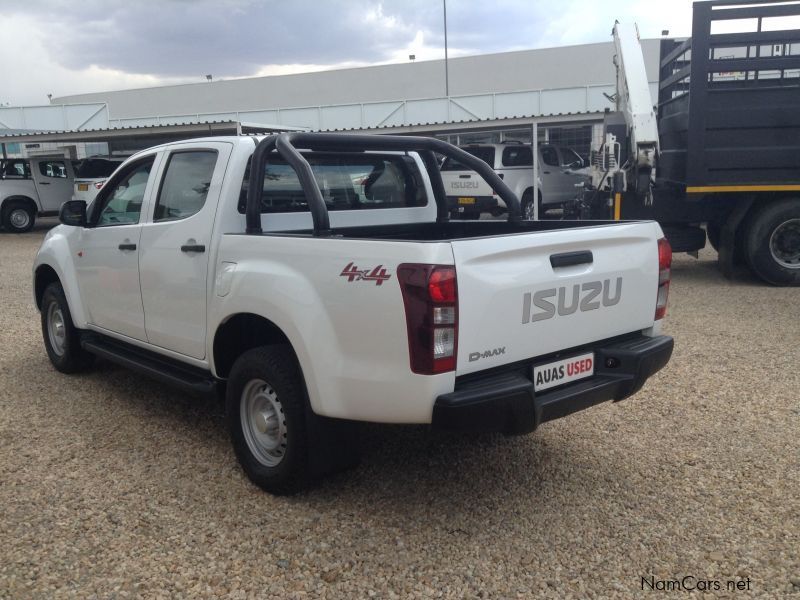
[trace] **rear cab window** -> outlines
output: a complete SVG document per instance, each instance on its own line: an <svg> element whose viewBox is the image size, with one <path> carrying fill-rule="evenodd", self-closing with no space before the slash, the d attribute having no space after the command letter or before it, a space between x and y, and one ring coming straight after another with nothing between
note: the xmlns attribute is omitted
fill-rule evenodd
<svg viewBox="0 0 800 600"><path fill-rule="evenodd" d="M487 163L490 168L494 169L495 155L495 148L491 146L477 146L475 147L462 147L461 149ZM440 171L459 171L472 170L448 156L443 163Z"/></svg>
<svg viewBox="0 0 800 600"><path fill-rule="evenodd" d="M327 207L329 211L423 207L428 203L422 177L414 160L410 156L366 153L356 155L340 153L304 155L311 167ZM261 213L309 212L306 198L295 170L280 157L271 157L265 168L265 175L261 201ZM249 163L244 177L238 209L241 214L245 213L250 168Z"/></svg>
<svg viewBox="0 0 800 600"><path fill-rule="evenodd" d="M116 169L120 165L122 161L114 161L103 159L85 159L80 165L76 172L76 178L85 179L97 179L109 177Z"/></svg>
<svg viewBox="0 0 800 600"><path fill-rule="evenodd" d="M509 146L503 149L502 158L502 165L505 167L532 167L532 151L530 146L515 145L513 146Z"/></svg>

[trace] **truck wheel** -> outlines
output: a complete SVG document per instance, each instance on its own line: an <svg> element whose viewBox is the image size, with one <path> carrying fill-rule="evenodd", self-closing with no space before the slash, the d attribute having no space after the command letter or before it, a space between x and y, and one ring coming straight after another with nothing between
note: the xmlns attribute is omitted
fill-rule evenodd
<svg viewBox="0 0 800 600"><path fill-rule="evenodd" d="M32 229L35 221L36 214L34 209L28 203L20 201L9 201L3 208L2 223L7 231L15 233L24 233Z"/></svg>
<svg viewBox="0 0 800 600"><path fill-rule="evenodd" d="M46 288L42 298L41 307L41 324L45 347L50 361L57 370L63 373L74 373L86 370L93 364L95 357L80 346L80 331L74 326L64 292L60 283L54 282Z"/></svg>
<svg viewBox="0 0 800 600"><path fill-rule="evenodd" d="M773 202L766 206L755 215L747 231L745 242L746 259L753 272L759 277L769 283L782 286L800 286L800 199L787 199Z"/></svg>
<svg viewBox="0 0 800 600"><path fill-rule="evenodd" d="M226 409L228 425L237 458L251 481L268 492L279 495L291 494L300 491L307 485L309 477L308 458L309 449L305 413L305 399L300 372L289 348L285 346L264 346L247 351L238 358L232 367L227 385Z"/></svg>
<svg viewBox="0 0 800 600"><path fill-rule="evenodd" d="M533 221L533 193L531 190L527 190L522 196L522 218L527 221ZM542 217L541 212L541 202L539 202L539 216Z"/></svg>

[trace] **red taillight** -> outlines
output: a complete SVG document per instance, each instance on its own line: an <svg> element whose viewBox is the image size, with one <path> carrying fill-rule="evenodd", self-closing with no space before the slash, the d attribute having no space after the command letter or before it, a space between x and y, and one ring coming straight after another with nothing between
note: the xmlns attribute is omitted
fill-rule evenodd
<svg viewBox="0 0 800 600"><path fill-rule="evenodd" d="M102 189L103 186L105 182L104 180L102 181L98 181L93 183L94 187L98 190Z"/></svg>
<svg viewBox="0 0 800 600"><path fill-rule="evenodd" d="M405 309L411 371L420 374L434 374L455 370L456 358L458 323L457 289L455 269L451 266L423 264L400 264L396 272L401 286Z"/></svg>
<svg viewBox="0 0 800 600"><path fill-rule="evenodd" d="M655 321L664 318L666 314L670 280L671 278L671 270L672 252L671 247L666 238L660 238L658 242L659 276L658 282L657 301L655 316Z"/></svg>

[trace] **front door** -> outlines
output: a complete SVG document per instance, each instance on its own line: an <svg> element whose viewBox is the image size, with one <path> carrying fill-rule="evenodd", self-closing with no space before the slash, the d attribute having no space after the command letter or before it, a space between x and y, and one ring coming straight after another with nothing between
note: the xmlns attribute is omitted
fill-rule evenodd
<svg viewBox="0 0 800 600"><path fill-rule="evenodd" d="M211 235L223 177L232 146L223 142L197 142L178 146L165 156L157 195L153 203L152 217L143 226L141 241L140 275L147 336L150 343L198 359L205 358L209 256L211 252Z"/></svg>
<svg viewBox="0 0 800 600"><path fill-rule="evenodd" d="M76 246L75 262L81 294L91 324L102 329L147 342L139 278L139 264L142 209L151 193L155 155L151 155L130 165L109 183L98 197L98 203L89 218L89 226L83 230Z"/></svg>
<svg viewBox="0 0 800 600"><path fill-rule="evenodd" d="M42 211L47 212L59 211L62 203L71 199L73 192L74 176L71 163L67 158L58 158L50 159L41 158L32 160L31 170L39 196Z"/></svg>

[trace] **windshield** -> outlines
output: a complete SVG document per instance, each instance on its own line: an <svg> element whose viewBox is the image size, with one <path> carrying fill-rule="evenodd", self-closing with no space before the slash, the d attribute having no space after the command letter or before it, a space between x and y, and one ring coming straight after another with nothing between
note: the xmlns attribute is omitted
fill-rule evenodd
<svg viewBox="0 0 800 600"><path fill-rule="evenodd" d="M463 147L461 149L474 156L482 160L488 164L490 168L494 168L495 148L491 146L480 146L476 147ZM443 171L455 171L472 170L457 161L449 157L445 159L440 170Z"/></svg>

